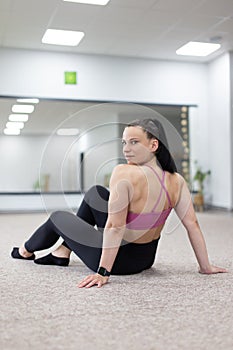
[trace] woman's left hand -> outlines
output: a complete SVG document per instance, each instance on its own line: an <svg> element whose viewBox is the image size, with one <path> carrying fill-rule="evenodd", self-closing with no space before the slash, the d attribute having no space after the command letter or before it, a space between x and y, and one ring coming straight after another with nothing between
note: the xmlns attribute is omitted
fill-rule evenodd
<svg viewBox="0 0 233 350"><path fill-rule="evenodd" d="M91 286L97 285L98 288L102 287L102 286L108 282L109 277L107 276L102 276L96 273L97 274L90 275L84 278L78 285L79 288L84 288L82 287L88 288L93 287Z"/></svg>
<svg viewBox="0 0 233 350"><path fill-rule="evenodd" d="M227 273L228 271L224 268L219 267L211 265L210 264L209 268L205 269L201 269L200 267L199 272L201 274L212 274L223 273Z"/></svg>

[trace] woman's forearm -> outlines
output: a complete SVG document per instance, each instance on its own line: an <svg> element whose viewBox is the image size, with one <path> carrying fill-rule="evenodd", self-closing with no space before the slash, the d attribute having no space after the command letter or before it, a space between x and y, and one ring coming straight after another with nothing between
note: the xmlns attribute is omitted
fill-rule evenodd
<svg viewBox="0 0 233 350"><path fill-rule="evenodd" d="M114 263L115 259L119 249L119 247L115 247L117 248L103 248L101 257L99 265L105 268L106 268L106 270L110 272Z"/></svg>
<svg viewBox="0 0 233 350"><path fill-rule="evenodd" d="M188 233L189 239L195 254L201 270L206 273L210 268L210 264L208 256L208 254L205 241L202 233L200 229L198 224L196 223L193 228L188 228Z"/></svg>
<svg viewBox="0 0 233 350"><path fill-rule="evenodd" d="M124 228L120 228L120 229L111 227L113 228L105 228L103 238L103 244L102 253L100 261L100 266L104 267L105 268L109 271L111 271L113 265L119 249L124 233Z"/></svg>

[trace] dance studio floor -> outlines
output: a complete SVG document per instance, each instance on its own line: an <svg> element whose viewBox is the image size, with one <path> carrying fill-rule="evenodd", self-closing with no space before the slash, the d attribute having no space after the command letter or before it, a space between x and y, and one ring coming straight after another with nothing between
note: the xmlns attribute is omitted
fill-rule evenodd
<svg viewBox="0 0 233 350"><path fill-rule="evenodd" d="M1 257L0 270L1 292L1 331L0 348L6 350L20 349L29 350L103 350L107 349L148 350L233 350L232 328L233 316L233 267L233 213L221 211L208 211L197 215L206 239L210 258L213 264L228 268L229 273L209 276L198 274L196 261L185 231L173 213L164 229L153 268L137 275L127 276L111 276L110 283L102 288L78 289L76 285L89 271L78 258L73 255L69 267L39 266L30 261L21 261L12 259L9 254L12 246L18 246L41 223L46 219L47 215L42 213L26 214L0 214L1 241L0 248Z"/></svg>

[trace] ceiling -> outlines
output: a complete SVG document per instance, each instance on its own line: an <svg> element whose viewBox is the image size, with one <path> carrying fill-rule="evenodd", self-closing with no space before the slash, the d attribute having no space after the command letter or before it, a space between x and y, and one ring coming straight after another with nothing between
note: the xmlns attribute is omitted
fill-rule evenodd
<svg viewBox="0 0 233 350"><path fill-rule="evenodd" d="M233 0L112 0L105 6L101 6L73 3L60 0L0 0L0 47L5 47L79 53L124 56L159 59L195 61L205 62L225 52L233 49ZM84 31L85 35L78 47L67 47L54 45L42 44L41 40L47 28ZM219 43L223 46L216 53L204 58L195 58L176 55L175 50L189 41L210 41Z"/></svg>
<svg viewBox="0 0 233 350"><path fill-rule="evenodd" d="M97 6L73 3L60 0L0 0L0 47L65 52L81 54L94 54L129 57L200 62L208 62L225 52L233 49L233 0L112 0L105 6ZM39 102L21 134L42 134L50 132L55 128L65 119L82 109L88 107L88 103L49 101L43 101ZM85 35L78 47L72 47L42 44L41 40L47 28L84 31ZM220 43L222 47L215 53L204 58L197 58L185 56L177 56L175 52L179 47L191 40L196 41L208 41ZM2 133L12 106L17 100L4 98L0 100L0 133Z"/></svg>

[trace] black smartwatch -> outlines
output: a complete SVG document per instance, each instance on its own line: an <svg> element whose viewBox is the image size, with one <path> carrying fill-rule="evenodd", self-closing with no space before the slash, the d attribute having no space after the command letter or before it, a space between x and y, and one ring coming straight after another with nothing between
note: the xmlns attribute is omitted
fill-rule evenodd
<svg viewBox="0 0 233 350"><path fill-rule="evenodd" d="M106 276L110 276L110 272L108 271L103 267L99 267L97 271L98 274L105 277Z"/></svg>

